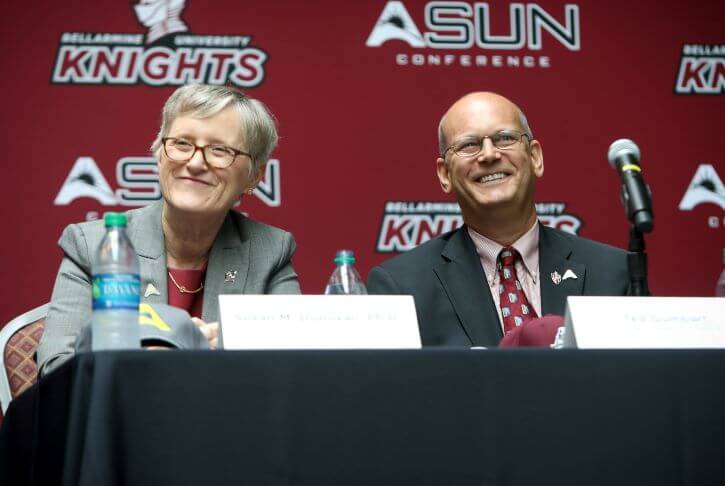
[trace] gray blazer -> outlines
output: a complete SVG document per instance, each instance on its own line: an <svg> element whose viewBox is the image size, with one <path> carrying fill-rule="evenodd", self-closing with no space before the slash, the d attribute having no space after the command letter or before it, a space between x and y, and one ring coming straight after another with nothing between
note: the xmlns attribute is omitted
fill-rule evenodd
<svg viewBox="0 0 725 486"><path fill-rule="evenodd" d="M296 248L293 236L288 232L251 220L236 212L230 210L211 248L205 277L202 319L207 322L218 321L218 295L223 294L300 294L297 276L291 264L291 258ZM50 372L73 355L75 341L82 327L91 320L91 260L105 232L103 220L70 225L66 227L58 243L64 254L54 287L44 333L36 351L41 375ZM141 303L167 303L167 268L161 217L163 202L159 201L143 208L128 211L127 233L139 257L141 282ZM144 295L149 284L153 285L161 295ZM225 278L226 272L236 272L235 279Z"/></svg>

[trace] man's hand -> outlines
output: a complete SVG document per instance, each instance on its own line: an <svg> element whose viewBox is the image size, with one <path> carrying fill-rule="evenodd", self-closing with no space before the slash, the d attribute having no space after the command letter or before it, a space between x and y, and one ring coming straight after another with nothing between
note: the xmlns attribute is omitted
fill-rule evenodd
<svg viewBox="0 0 725 486"><path fill-rule="evenodd" d="M192 317L191 319L204 335L208 342L211 349L217 349L218 345L219 326L218 322L206 323L201 319L196 317Z"/></svg>

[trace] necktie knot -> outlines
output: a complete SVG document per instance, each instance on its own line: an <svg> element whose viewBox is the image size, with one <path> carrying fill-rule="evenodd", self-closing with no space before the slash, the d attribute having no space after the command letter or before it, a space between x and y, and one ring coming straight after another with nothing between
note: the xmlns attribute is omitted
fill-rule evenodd
<svg viewBox="0 0 725 486"><path fill-rule="evenodd" d="M498 264L499 268L506 267L513 267L516 261L519 257L519 253L515 248L511 247L505 247L499 252Z"/></svg>

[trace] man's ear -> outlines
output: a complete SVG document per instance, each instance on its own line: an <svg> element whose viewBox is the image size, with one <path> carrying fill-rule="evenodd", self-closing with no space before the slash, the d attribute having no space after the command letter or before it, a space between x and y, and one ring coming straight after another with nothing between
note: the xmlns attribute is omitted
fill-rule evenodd
<svg viewBox="0 0 725 486"><path fill-rule="evenodd" d="M436 161L436 169L439 182L443 191L448 194L452 191L452 186L450 178L449 169L448 165L444 159L439 157Z"/></svg>
<svg viewBox="0 0 725 486"><path fill-rule="evenodd" d="M534 174L539 178L543 176L544 172L544 166L543 151L541 145L538 140L532 140L530 143L530 147L529 149L532 166Z"/></svg>

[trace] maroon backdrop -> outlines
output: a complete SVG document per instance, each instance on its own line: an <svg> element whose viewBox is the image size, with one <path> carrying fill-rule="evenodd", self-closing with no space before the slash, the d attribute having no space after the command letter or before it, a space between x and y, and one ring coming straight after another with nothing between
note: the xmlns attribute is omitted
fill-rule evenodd
<svg viewBox="0 0 725 486"><path fill-rule="evenodd" d="M628 228L618 196L619 180L606 161L607 146L618 137L633 138L641 148L643 172L654 195L655 231L648 238L651 290L657 295L712 295L722 265L725 225L725 201L722 128L725 117L725 2L638 1L516 3L512 2L332 1L191 0L153 3L143 11L126 0L38 2L5 1L0 26L3 108L1 112L5 184L0 205L4 227L0 323L49 299L61 253L55 244L64 225L147 202L158 195L148 147L158 129L160 108L177 83L196 80L236 84L268 104L279 120L281 142L269 173L257 197L246 198L239 208L254 218L292 231L299 245L294 261L305 293L320 293L332 268L336 249L353 248L363 277L377 263L460 222L455 205L418 203L452 202L441 193L435 176L436 128L440 116L457 97L474 90L495 90L520 103L545 151L546 172L537 189L540 213L546 222L613 245L626 247ZM150 43L159 31L168 35Z"/></svg>

